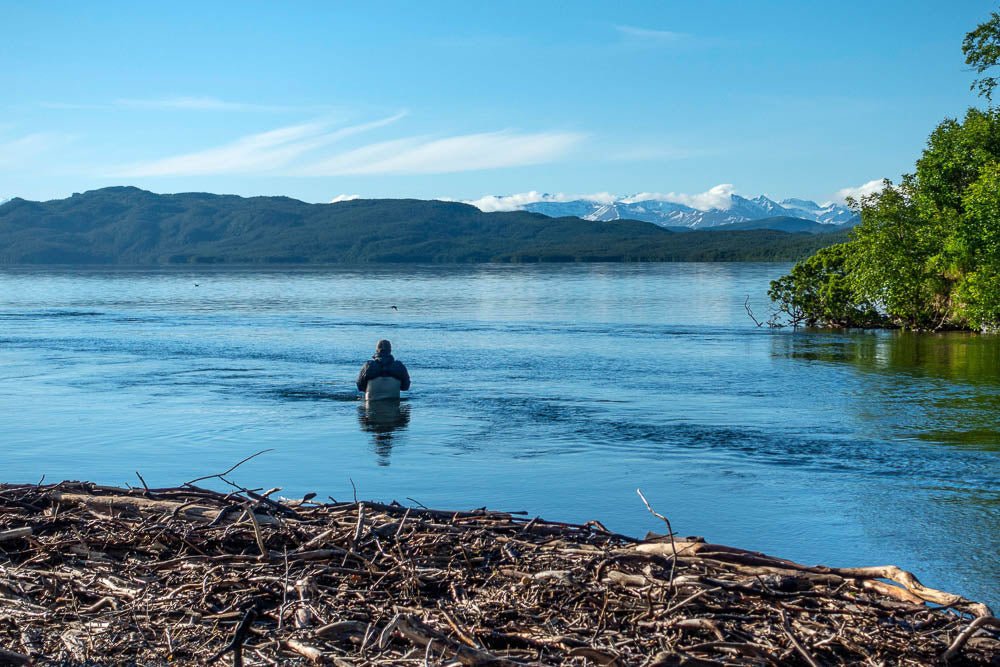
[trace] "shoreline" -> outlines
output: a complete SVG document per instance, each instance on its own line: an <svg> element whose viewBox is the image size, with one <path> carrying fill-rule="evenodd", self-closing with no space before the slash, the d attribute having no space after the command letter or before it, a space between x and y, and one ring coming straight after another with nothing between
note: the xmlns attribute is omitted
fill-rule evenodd
<svg viewBox="0 0 1000 667"><path fill-rule="evenodd" d="M0 664L181 664L203 659L220 664L446 664L722 664L836 664L884 660L894 664L922 664L949 659L951 664L996 664L1000 659L1000 623L986 605L923 586L913 574L892 567L846 568L807 566L759 553L674 535L649 535L643 540L611 533L599 523L569 524L500 511L451 511L373 502L320 502L314 497L290 500L237 487L229 494L190 485L173 488L118 488L78 482L0 486L0 607L14 623L0 624Z"/></svg>

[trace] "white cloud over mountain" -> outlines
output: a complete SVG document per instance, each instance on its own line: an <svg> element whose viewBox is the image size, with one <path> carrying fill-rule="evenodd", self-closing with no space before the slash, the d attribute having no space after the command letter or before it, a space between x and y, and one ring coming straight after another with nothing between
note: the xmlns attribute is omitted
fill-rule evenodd
<svg viewBox="0 0 1000 667"><path fill-rule="evenodd" d="M843 203L847 197L851 197L857 200L864 196L873 194L877 192L881 192L884 186L882 179L869 181L856 187L843 188L837 192L837 201Z"/></svg>
<svg viewBox="0 0 1000 667"><path fill-rule="evenodd" d="M488 196L466 202L486 212L521 210L557 217L571 216L593 221L610 221L626 219L642 220L668 227L701 228L776 218L796 218L835 226L856 224L857 216L844 206L832 203L819 204L807 199L789 198L777 202L762 194L751 199L736 194L733 184L720 184L704 192L695 194L642 192L624 198L606 192L584 195L539 193L534 191L505 196Z"/></svg>
<svg viewBox="0 0 1000 667"><path fill-rule="evenodd" d="M361 196L358 194L354 194L350 195L346 194L341 194L329 201L329 203L336 203L361 199Z"/></svg>
<svg viewBox="0 0 1000 667"><path fill-rule="evenodd" d="M727 210L731 204L731 196L735 191L731 184L720 184L704 192L692 195L681 193L655 193L645 192L627 197L622 197L606 192L589 194L541 193L535 191L503 196L490 195L479 199L464 202L475 206L486 212L519 210L527 205L544 202L562 203L582 200L606 205L618 202L629 204L645 201L659 201L683 204L692 208L705 211L713 209Z"/></svg>
<svg viewBox="0 0 1000 667"><path fill-rule="evenodd" d="M715 209L726 210L731 206L732 196L735 192L732 184L719 184L704 192L692 195L671 192L666 194L645 192L621 199L625 203L635 203L643 201L660 201L683 204L695 209L705 211Z"/></svg>
<svg viewBox="0 0 1000 667"><path fill-rule="evenodd" d="M542 202L567 202L581 200L609 204L617 200L616 196L606 192L587 194L570 194L560 193L552 194L530 191L530 192L504 196L489 195L477 200L465 201L464 203L470 204L485 212L511 211L518 210L527 205Z"/></svg>

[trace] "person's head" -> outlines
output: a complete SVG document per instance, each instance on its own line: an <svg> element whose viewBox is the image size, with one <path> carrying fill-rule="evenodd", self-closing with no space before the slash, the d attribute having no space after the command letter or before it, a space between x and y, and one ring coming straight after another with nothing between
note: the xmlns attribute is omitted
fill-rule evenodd
<svg viewBox="0 0 1000 667"><path fill-rule="evenodd" d="M385 354L391 354L391 344L389 340L385 339L378 340L376 347L376 354L380 355Z"/></svg>

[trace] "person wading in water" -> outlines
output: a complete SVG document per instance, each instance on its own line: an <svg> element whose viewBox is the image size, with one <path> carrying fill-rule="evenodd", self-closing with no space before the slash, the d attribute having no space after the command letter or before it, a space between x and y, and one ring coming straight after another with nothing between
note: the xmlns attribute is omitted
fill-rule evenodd
<svg viewBox="0 0 1000 667"><path fill-rule="evenodd" d="M370 401L386 399L399 399L401 391L409 390L410 384L410 378L406 367L391 354L391 342L385 339L378 341L375 354L372 359L366 361L359 374L356 382L358 390L365 393L365 400Z"/></svg>

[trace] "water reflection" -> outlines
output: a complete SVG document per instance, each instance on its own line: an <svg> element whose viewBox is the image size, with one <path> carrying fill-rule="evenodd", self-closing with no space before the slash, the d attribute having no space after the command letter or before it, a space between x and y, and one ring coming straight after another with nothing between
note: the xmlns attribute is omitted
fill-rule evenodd
<svg viewBox="0 0 1000 667"><path fill-rule="evenodd" d="M772 354L806 360L829 361L847 361L861 369L874 372L943 379L954 381L1000 386L1000 337L954 332L935 334L900 331L868 333L862 332L837 332L814 330L790 335L777 335L772 337Z"/></svg>
<svg viewBox="0 0 1000 667"><path fill-rule="evenodd" d="M771 358L788 359L798 366L794 375L814 385L802 388L812 410L824 408L832 421L870 441L872 455L853 451L849 461L860 472L851 488L858 498L853 518L872 540L893 546L916 566L938 557L919 544L923 534L935 534L942 543L941 551L961 552L968 572L980 580L997 582L1000 564L995 545L1000 533L1000 474L996 457L1000 449L1000 337L959 333L927 334L908 332L837 332L814 330L787 335L783 332L771 338ZM820 395L817 388L839 387L835 395ZM996 601L996 589L987 587L987 600ZM831 435L830 441L838 444L839 436ZM942 561L941 567L954 567Z"/></svg>
<svg viewBox="0 0 1000 667"><path fill-rule="evenodd" d="M1000 338L961 333L925 334L906 332L881 332L875 333L814 331L790 335L777 335L772 338L771 356L845 367L856 371L840 378L840 383L860 400L843 402L843 408L861 422L874 428L873 437L900 436L932 443L975 448L988 451L1000 451L1000 430L995 419L1000 410Z"/></svg>
<svg viewBox="0 0 1000 667"><path fill-rule="evenodd" d="M410 407L397 399L384 399L376 401L366 401L359 405L358 412L358 420L362 430L373 435L373 448L376 455L376 463L381 466L388 466L392 449L398 436L396 432L405 430L410 420Z"/></svg>

